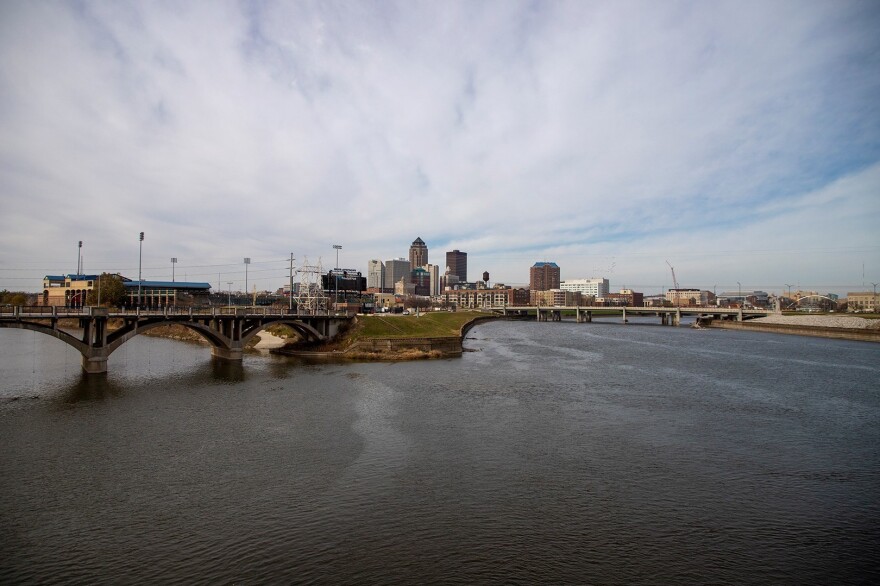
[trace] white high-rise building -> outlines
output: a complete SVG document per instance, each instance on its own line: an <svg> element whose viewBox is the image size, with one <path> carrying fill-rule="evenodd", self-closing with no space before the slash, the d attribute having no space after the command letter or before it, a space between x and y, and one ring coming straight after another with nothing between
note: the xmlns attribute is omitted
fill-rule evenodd
<svg viewBox="0 0 880 586"><path fill-rule="evenodd" d="M594 278L590 279L577 279L560 281L560 290L567 291L579 292L583 295L590 295L598 298L606 296L609 292L609 280L604 278Z"/></svg>
<svg viewBox="0 0 880 586"><path fill-rule="evenodd" d="M385 273L385 264L381 261L376 259L368 261L367 278L367 287L381 289L384 287Z"/></svg>
<svg viewBox="0 0 880 586"><path fill-rule="evenodd" d="M430 296L436 296L440 294L440 268L438 265L428 264L423 267L430 275Z"/></svg>

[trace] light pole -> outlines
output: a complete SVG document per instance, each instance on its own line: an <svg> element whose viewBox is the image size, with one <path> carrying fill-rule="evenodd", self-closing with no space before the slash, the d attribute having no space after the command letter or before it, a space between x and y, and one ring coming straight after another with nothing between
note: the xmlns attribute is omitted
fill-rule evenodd
<svg viewBox="0 0 880 586"><path fill-rule="evenodd" d="M742 309L744 304L743 303L741 288L741 286L740 282L737 282L738 286L738 294L740 306L740 309Z"/></svg>
<svg viewBox="0 0 880 586"><path fill-rule="evenodd" d="M142 243L144 239L144 232L140 232L139 237L139 271L138 286L137 307L139 308L141 304L142 278Z"/></svg>
<svg viewBox="0 0 880 586"><path fill-rule="evenodd" d="M877 311L877 291L876 291L878 283L871 283L873 286L873 299L872 297L873 305L873 309L872 311L876 313Z"/></svg>
<svg viewBox="0 0 880 586"><path fill-rule="evenodd" d="M788 293L787 298L789 302L789 308L791 305L791 301L792 303L791 296L791 289L792 285L790 284L785 284L785 285L788 289Z"/></svg>
<svg viewBox="0 0 880 586"><path fill-rule="evenodd" d="M246 273L245 282L245 286L244 290L246 295L248 294L248 266L252 260L248 257L247 257L242 260L244 261Z"/></svg>
<svg viewBox="0 0 880 586"><path fill-rule="evenodd" d="M175 266L178 261L177 257L172 257L170 260L172 264L172 282L175 282Z"/></svg>
<svg viewBox="0 0 880 586"><path fill-rule="evenodd" d="M78 255L77 272L77 276L80 276L82 274L81 255L81 251L83 243L83 241L78 241Z"/></svg>
<svg viewBox="0 0 880 586"><path fill-rule="evenodd" d="M338 297L339 287L338 278L339 262L338 260L339 256L339 252L342 248L342 246L337 244L331 245L336 251L336 264L334 274L335 287L336 291L334 308L338 310Z"/></svg>
<svg viewBox="0 0 880 586"><path fill-rule="evenodd" d="M231 287L233 283L233 281L228 281L227 283L229 287L228 292L228 304L231 308L232 305L231 300Z"/></svg>

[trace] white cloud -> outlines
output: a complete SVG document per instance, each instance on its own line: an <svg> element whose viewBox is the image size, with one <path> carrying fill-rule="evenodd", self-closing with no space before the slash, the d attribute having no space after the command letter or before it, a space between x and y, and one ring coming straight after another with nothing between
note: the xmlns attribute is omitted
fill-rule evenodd
<svg viewBox="0 0 880 586"><path fill-rule="evenodd" d="M871 3L469 3L90 3L5 5L0 20L0 182L4 211L0 219L0 287L35 289L43 273L69 271L76 240L86 240L94 270L132 270L138 231L148 233L145 255L157 272L170 271L164 257L175 256L201 274L212 274L200 265L223 265L233 275L243 255L274 262L261 285L279 287L287 254L329 257L331 241L344 244L344 264L365 269L367 259L400 257L417 235L428 241L433 261L453 247L469 251L475 271L489 270L497 280L523 283L534 260L556 259L570 278L616 267L611 280L656 287L667 283L665 259L678 255L681 273L702 287L720 281L766 284L793 278L837 288L855 285L852 264L880 272L880 244L874 233L880 155L876 27L880 13ZM823 250L812 255L762 253L777 248ZM840 197L843 203L816 204L821 197Z"/></svg>

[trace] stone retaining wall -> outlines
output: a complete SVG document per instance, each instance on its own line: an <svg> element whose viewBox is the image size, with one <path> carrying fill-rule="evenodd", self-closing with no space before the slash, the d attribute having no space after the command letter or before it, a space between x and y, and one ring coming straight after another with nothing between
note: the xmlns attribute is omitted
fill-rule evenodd
<svg viewBox="0 0 880 586"><path fill-rule="evenodd" d="M414 337L412 338L386 338L362 339L346 349L346 353L355 352L392 353L408 350L418 350L424 352L439 352L446 356L456 356L462 354L461 337Z"/></svg>

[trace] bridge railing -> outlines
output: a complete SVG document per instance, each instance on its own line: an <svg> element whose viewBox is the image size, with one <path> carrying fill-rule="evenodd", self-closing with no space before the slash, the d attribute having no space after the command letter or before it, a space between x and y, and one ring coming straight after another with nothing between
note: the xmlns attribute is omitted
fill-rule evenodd
<svg viewBox="0 0 880 586"><path fill-rule="evenodd" d="M50 316L59 314L64 315L74 314L78 315L84 313L84 308L80 307L46 306L18 306L4 305L0 307L0 315L8 316L29 315L27 316L41 315Z"/></svg>

